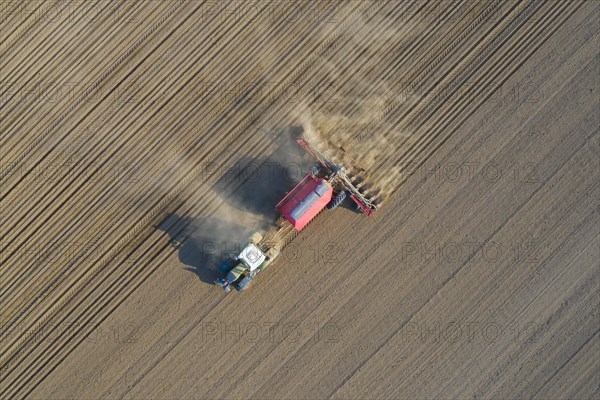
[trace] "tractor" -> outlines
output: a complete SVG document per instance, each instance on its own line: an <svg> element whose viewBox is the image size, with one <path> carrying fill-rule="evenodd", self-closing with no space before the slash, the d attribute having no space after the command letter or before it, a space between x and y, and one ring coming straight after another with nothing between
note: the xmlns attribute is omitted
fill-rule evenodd
<svg viewBox="0 0 600 400"><path fill-rule="evenodd" d="M259 246L262 236L260 233L256 232L252 236L248 244L243 249L237 257L226 260L219 266L219 270L223 274L224 278L219 278L214 282L223 288L227 294L230 292L232 287L239 291L243 290L250 281L263 269L272 261L272 257L267 256Z"/></svg>
<svg viewBox="0 0 600 400"><path fill-rule="evenodd" d="M341 204L348 196L353 200L356 210L364 213L369 217L377 208L377 204L360 191L352 182L348 176L344 167L333 162L305 139L301 138L296 141L310 155L317 161L307 174L275 207L280 215L276 229L266 234L267 238L263 241L261 233L255 233L246 246L236 258L226 260L219 268L224 277L214 281L229 294L232 287L239 291L243 290L254 277L276 258L282 246L286 244L325 208L332 210Z"/></svg>

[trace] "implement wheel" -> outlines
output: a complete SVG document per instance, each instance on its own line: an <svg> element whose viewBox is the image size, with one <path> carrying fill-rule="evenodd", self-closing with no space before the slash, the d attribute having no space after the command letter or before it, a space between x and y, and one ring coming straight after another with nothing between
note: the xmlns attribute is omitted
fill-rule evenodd
<svg viewBox="0 0 600 400"><path fill-rule="evenodd" d="M328 209L331 210L335 209L338 205L342 203L346 197L346 191L342 191L336 195L329 203L327 206Z"/></svg>

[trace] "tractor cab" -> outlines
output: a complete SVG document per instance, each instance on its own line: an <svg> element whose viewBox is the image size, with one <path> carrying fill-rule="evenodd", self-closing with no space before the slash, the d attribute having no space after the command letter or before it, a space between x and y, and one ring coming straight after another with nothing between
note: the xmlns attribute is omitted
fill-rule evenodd
<svg viewBox="0 0 600 400"><path fill-rule="evenodd" d="M251 271L253 271L261 265L266 259L266 255L262 251L257 245L253 243L249 243L241 252L238 256L237 259L247 267Z"/></svg>

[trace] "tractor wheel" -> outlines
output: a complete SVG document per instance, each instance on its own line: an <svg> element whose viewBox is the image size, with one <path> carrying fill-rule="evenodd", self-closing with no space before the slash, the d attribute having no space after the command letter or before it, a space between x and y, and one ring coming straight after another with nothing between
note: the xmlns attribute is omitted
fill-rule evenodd
<svg viewBox="0 0 600 400"><path fill-rule="evenodd" d="M344 191L342 191L336 195L333 200L331 200L327 206L327 207L329 210L333 210L335 208L340 204L341 204L346 197L346 192Z"/></svg>
<svg viewBox="0 0 600 400"><path fill-rule="evenodd" d="M231 269L231 261L228 259L227 259L220 264L218 268L220 272L224 275L226 275Z"/></svg>

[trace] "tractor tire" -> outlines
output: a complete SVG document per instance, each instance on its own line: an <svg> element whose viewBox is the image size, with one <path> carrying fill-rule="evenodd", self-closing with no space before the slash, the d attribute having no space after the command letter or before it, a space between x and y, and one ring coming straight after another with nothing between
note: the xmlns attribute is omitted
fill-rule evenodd
<svg viewBox="0 0 600 400"><path fill-rule="evenodd" d="M342 191L336 195L329 203L327 206L328 209L331 210L335 209L338 205L342 203L346 197L346 191Z"/></svg>
<svg viewBox="0 0 600 400"><path fill-rule="evenodd" d="M226 275L231 269L231 264L230 260L225 260L220 264L218 268L221 273L221 274Z"/></svg>

